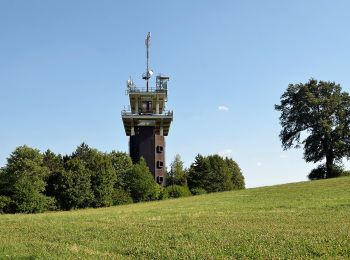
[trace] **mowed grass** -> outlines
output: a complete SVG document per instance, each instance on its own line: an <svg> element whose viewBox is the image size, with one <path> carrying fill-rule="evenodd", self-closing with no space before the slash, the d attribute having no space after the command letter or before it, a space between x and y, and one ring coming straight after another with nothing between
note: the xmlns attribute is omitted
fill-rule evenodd
<svg viewBox="0 0 350 260"><path fill-rule="evenodd" d="M0 215L0 258L41 258L46 259L55 258L73 259L100 258L111 258L115 259L134 258L152 259L159 258L186 258L209 259L246 258L327 258L350 258L350 177L290 184L205 195L186 198L98 209L79 210L67 212L54 212L32 215Z"/></svg>

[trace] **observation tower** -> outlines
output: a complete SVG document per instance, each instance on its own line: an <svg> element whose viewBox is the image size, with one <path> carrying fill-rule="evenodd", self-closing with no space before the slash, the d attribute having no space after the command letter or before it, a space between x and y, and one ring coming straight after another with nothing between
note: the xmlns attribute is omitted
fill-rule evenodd
<svg viewBox="0 0 350 260"><path fill-rule="evenodd" d="M146 72L141 76L146 82L146 86L141 88L137 87L131 78L127 82L127 86L126 93L129 97L130 104L128 110L123 110L121 114L126 135L130 136L129 145L129 153L132 159L133 163L139 162L140 158L144 158L157 183L165 186L165 177L166 173L165 162L165 136L168 136L170 125L173 119L173 112L165 109L167 98L167 85L170 77L159 74L156 78L156 83L154 87L150 87L149 81L154 72L149 67L149 59L150 33L148 33L145 41L146 47Z"/></svg>

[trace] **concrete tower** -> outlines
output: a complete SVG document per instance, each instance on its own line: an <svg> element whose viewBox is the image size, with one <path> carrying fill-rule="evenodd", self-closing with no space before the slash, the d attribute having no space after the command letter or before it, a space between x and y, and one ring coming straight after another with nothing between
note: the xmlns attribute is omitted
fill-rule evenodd
<svg viewBox="0 0 350 260"><path fill-rule="evenodd" d="M170 125L173 119L173 112L165 110L165 105L167 101L167 84L170 78L159 74L156 78L156 83L155 87L149 87L149 80L154 72L149 67L149 56L150 34L149 32L146 39L146 55L147 59L146 72L141 76L146 82L146 88L138 88L130 78L127 82L127 88L126 93L129 97L130 103L130 107L129 111L125 110L122 111L122 118L126 135L130 136L129 147L129 153L134 163L136 163L143 157L154 176L156 182L165 186L165 137L169 132Z"/></svg>

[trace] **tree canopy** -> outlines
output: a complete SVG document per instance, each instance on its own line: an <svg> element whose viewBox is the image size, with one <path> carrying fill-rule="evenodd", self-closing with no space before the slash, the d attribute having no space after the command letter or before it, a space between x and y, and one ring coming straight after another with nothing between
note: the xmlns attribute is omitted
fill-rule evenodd
<svg viewBox="0 0 350 260"><path fill-rule="evenodd" d="M46 184L45 180L49 174L49 169L43 165L43 157L39 150L31 148L27 146L20 146L12 153L8 159L8 164L4 167L0 177L0 195L7 196L12 205L14 211L31 213L36 212L41 212L54 207L55 201L52 197L49 197L44 194Z"/></svg>
<svg viewBox="0 0 350 260"><path fill-rule="evenodd" d="M177 154L174 159L170 166L170 170L171 171L167 172L167 176L166 180L167 186L174 185L187 186L187 173L185 167L184 169L184 164L182 160L181 159L180 155Z"/></svg>
<svg viewBox="0 0 350 260"><path fill-rule="evenodd" d="M312 78L308 83L290 84L285 92L281 96L280 104L275 105L275 109L281 112L280 121L282 129L279 135L284 149L297 148L304 145L304 159L308 162L318 162L326 159L326 178L335 177L338 171L333 170L336 162L342 161L341 159L350 155L350 98L348 92L342 92L340 85L333 82L318 81Z"/></svg>
<svg viewBox="0 0 350 260"><path fill-rule="evenodd" d="M160 195L156 193L160 190L157 189L158 184L156 184L152 175L144 159L141 157L140 161L136 164L129 170L127 179L125 181L132 197L135 202L143 201L147 201L157 199L158 195Z"/></svg>
<svg viewBox="0 0 350 260"><path fill-rule="evenodd" d="M191 191L199 188L204 190L207 192L212 192L225 191L235 189L243 189L245 185L244 184L244 179L239 167L233 160L228 158L224 159L218 155L210 155L205 157L200 154L196 156L195 161L190 167L188 175L188 185Z"/></svg>

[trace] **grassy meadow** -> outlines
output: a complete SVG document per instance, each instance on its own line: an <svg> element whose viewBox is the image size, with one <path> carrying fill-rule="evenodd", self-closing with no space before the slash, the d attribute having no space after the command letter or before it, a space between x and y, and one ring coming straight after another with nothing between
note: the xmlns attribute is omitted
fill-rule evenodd
<svg viewBox="0 0 350 260"><path fill-rule="evenodd" d="M107 258L117 259L140 258L146 259L165 258L225 259L230 258L301 258L350 258L350 177L289 184L213 194L177 199L97 209L78 210L67 212L53 212L31 215L20 214L12 215L0 215L0 259L26 258L53 259L62 258L66 259Z"/></svg>

